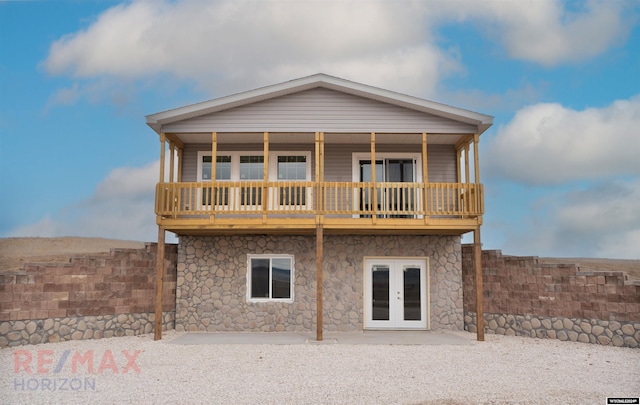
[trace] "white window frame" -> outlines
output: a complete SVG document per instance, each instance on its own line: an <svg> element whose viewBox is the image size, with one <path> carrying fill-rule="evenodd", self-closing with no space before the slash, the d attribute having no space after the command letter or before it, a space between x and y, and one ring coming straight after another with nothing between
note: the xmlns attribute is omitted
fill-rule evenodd
<svg viewBox="0 0 640 405"><path fill-rule="evenodd" d="M306 156L306 179L303 181L311 181L311 152L307 151L271 151L269 154L269 181L278 181L277 174L277 158L280 156ZM219 156L231 156L231 181L243 181L239 178L240 164L240 156L263 156L263 151L234 151L232 152L218 151L216 155ZM197 172L197 182L207 181L211 181L211 179L202 179L202 159L203 157L212 155L211 151L198 151Z"/></svg>
<svg viewBox="0 0 640 405"><path fill-rule="evenodd" d="M268 181L272 182L283 181L291 181L289 180L279 180L277 174L277 161L280 156L306 156L306 178L304 181L311 181L311 151L270 151L268 156L269 160L268 173ZM231 156L231 180L217 180L220 181L249 181L240 179L240 156L264 156L264 151L217 151L216 156ZM203 157L212 155L212 151L198 151L197 156L197 182L208 182L212 179L202 179L202 163ZM282 205L278 207L284 210L291 208L293 210L301 208L305 210L312 200L312 188L308 187L306 191L305 205L301 207ZM261 209L261 204L256 205L249 205L245 206L257 210ZM230 196L229 198L239 198L239 195ZM278 203L278 201L271 201L270 204ZM207 209L208 206L203 206L202 209ZM212 165L216 163L212 158ZM270 192L271 195L280 195ZM279 189L274 191L279 194ZM202 197L198 197L200 202Z"/></svg>
<svg viewBox="0 0 640 405"><path fill-rule="evenodd" d="M277 302L294 303L295 279L295 260L293 255L287 254L247 254L247 265L246 278L247 282L246 287L246 301L254 303ZM255 298L251 297L251 286L252 276L251 272L252 270L251 263L252 259L273 259L276 258L286 258L290 259L291 263L290 286L290 298ZM269 274L269 284L270 296L272 293L271 291L272 285L271 266L270 265Z"/></svg>
<svg viewBox="0 0 640 405"><path fill-rule="evenodd" d="M307 151L275 151L269 153L269 181L275 182L304 181L311 181L311 152ZM303 180L282 180L278 179L278 174L277 170L278 158L282 156L305 156L306 160L306 178ZM305 204L298 206L294 205L280 204L279 201L280 190L275 190L275 194L270 192L271 196L276 196L276 200L269 203L272 204L277 204L279 210L286 210L307 209L312 200L312 187L307 187L306 191Z"/></svg>

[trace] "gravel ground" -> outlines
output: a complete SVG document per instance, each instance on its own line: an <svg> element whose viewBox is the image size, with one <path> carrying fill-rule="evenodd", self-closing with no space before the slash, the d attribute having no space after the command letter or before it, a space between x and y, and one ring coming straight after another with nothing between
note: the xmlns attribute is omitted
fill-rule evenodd
<svg viewBox="0 0 640 405"><path fill-rule="evenodd" d="M541 404L556 403L579 404L606 404L606 397L640 397L640 350L549 340L489 335L484 343L474 342L475 334L460 332L454 333L474 343L469 345L439 345L427 346L318 344L280 345L172 345L166 342L181 334L170 330L161 342L154 342L151 335L4 348L0 350L0 402L14 404L55 403L61 404L80 403L103 404L129 403L178 404L443 404ZM93 373L88 373L89 358L93 359Z"/></svg>

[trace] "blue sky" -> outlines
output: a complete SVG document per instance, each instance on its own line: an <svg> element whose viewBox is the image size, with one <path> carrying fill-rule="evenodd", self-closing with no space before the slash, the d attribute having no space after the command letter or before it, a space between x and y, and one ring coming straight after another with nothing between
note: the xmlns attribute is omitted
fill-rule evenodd
<svg viewBox="0 0 640 405"><path fill-rule="evenodd" d="M345 1L59 1L0 1L0 190L0 236L91 236L154 241L157 235L152 202L159 156L157 135L145 124L145 115L319 72L449 104L495 116L494 126L480 137L481 179L486 189L486 212L482 235L484 249L501 249L507 254L577 257L640 258L640 1L506 1L385 1L381 0Z"/></svg>

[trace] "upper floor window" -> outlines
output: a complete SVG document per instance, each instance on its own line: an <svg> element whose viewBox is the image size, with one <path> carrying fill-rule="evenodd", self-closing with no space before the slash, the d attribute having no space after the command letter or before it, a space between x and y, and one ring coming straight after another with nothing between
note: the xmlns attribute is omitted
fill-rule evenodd
<svg viewBox="0 0 640 405"><path fill-rule="evenodd" d="M264 179L264 157L262 152L218 152L216 159L216 181L255 181ZM311 153L306 151L300 152L283 152L277 151L269 153L269 181L311 181ZM198 155L197 172L197 181L211 181L212 160L210 151L199 151Z"/></svg>
<svg viewBox="0 0 640 405"><path fill-rule="evenodd" d="M226 156L216 156L216 180L231 180L231 156ZM199 171L199 180L211 180L212 166L212 159L211 154L201 156L199 163L200 168Z"/></svg>
<svg viewBox="0 0 640 405"><path fill-rule="evenodd" d="M212 204L227 206L231 203L236 207L251 207L257 209L263 205L263 187L261 183L264 179L265 175L264 157L261 151L254 152L218 152L216 159L216 181L261 182L252 184L232 185L228 187L216 187L215 197L211 195L213 187L205 186L201 192L202 206L206 207ZM278 152L269 153L268 180L272 182L288 182L311 181L311 152ZM270 208L275 205L301 208L305 207L310 197L311 189L305 186L292 184L272 185L270 189L271 196L278 196L269 203ZM212 176L212 162L211 151L199 151L198 156L197 181L210 181Z"/></svg>

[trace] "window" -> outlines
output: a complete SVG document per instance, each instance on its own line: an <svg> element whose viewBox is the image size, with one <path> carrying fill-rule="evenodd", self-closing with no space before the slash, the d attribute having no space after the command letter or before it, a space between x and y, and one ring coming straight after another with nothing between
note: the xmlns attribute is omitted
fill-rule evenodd
<svg viewBox="0 0 640 405"><path fill-rule="evenodd" d="M249 181L264 180L264 157L255 155L250 156L242 155L239 160L240 180L245 181ZM241 205L251 205L256 206L262 204L262 186L252 186L250 187L242 187L240 191Z"/></svg>
<svg viewBox="0 0 640 405"><path fill-rule="evenodd" d="M307 181L307 156L303 155L281 155L277 157L277 177L279 181ZM302 206L306 205L306 195L307 191L306 187L289 186L291 187L280 187L280 205L287 205Z"/></svg>
<svg viewBox="0 0 640 405"><path fill-rule="evenodd" d="M231 181L231 156L216 156L216 181ZM200 175L199 179L202 181L210 180L211 178L212 158L210 154L208 155L200 154ZM228 205L229 200L228 189L217 189L216 196L215 205ZM204 187L202 195L202 206L211 205L211 187Z"/></svg>
<svg viewBox="0 0 640 405"><path fill-rule="evenodd" d="M266 256L248 255L247 282L247 295L248 301L262 301L271 300L286 301L293 302L293 256L287 255L272 255Z"/></svg>
<svg viewBox="0 0 640 405"><path fill-rule="evenodd" d="M213 203L217 206L232 206L236 209L250 210L259 209L262 205L264 187L262 183L266 176L264 164L265 160L262 152L256 151L219 151L216 157L216 182L253 182L254 184L244 184L240 186L222 187L215 187L215 196L212 195L213 186L205 185L202 190L200 199L204 210ZM268 182L281 182L273 191L274 200L269 203L271 208L275 205L290 208L305 208L307 203L311 198L311 188L293 184L297 182L311 181L311 152L305 151L289 151L285 152L271 151L269 155ZM197 182L210 182L212 174L212 159L210 151L198 151L197 174Z"/></svg>

